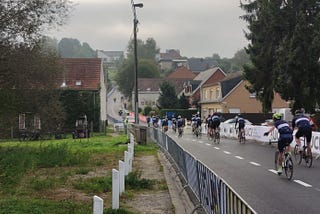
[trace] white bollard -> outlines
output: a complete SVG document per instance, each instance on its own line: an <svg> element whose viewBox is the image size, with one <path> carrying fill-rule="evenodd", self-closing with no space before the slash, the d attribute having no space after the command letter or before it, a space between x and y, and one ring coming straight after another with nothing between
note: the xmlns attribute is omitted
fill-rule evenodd
<svg viewBox="0 0 320 214"><path fill-rule="evenodd" d="M128 152L130 156L130 159L133 160L133 159L134 153L133 155L134 151L133 146L132 145L128 145Z"/></svg>
<svg viewBox="0 0 320 214"><path fill-rule="evenodd" d="M95 196L93 198L93 214L103 214L103 199L99 198L101 197Z"/></svg>
<svg viewBox="0 0 320 214"><path fill-rule="evenodd" d="M126 150L124 153L124 157L125 169L125 176L129 174L130 168L130 159L129 154Z"/></svg>
<svg viewBox="0 0 320 214"><path fill-rule="evenodd" d="M112 169L112 209L119 209L119 171L115 169Z"/></svg>
<svg viewBox="0 0 320 214"><path fill-rule="evenodd" d="M123 161L119 160L119 188L120 196L125 190L125 163Z"/></svg>
<svg viewBox="0 0 320 214"><path fill-rule="evenodd" d="M130 144L134 144L135 138L134 140L134 136L131 132L130 135Z"/></svg>

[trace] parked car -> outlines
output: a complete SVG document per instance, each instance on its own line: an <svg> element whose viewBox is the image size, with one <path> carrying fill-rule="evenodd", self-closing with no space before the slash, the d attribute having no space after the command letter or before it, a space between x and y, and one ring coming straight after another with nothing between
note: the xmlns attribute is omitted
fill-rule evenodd
<svg viewBox="0 0 320 214"><path fill-rule="evenodd" d="M262 124L261 122L261 126L272 126L274 122L273 123L273 119L266 119Z"/></svg>
<svg viewBox="0 0 320 214"><path fill-rule="evenodd" d="M223 122L221 123L228 124L232 124L230 125L235 124L236 120L236 118L232 118L227 120L226 120ZM246 125L250 125L253 123L249 121L250 120L245 119L245 123Z"/></svg>

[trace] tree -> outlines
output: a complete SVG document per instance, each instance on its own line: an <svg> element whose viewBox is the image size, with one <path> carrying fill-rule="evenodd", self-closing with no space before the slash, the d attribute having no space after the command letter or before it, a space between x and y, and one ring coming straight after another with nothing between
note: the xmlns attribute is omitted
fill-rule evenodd
<svg viewBox="0 0 320 214"><path fill-rule="evenodd" d="M283 19L280 8L279 1L257 0L259 1L254 1L247 4L241 4L241 7L248 13L242 17L242 18L249 23L248 28L250 32L245 34L246 38L251 42L246 49L246 50L250 57L252 64L246 64L244 67L244 78L249 81L251 85L247 89L252 93L256 93L257 99L261 101L262 105L262 109L264 113L271 111L273 98L274 98L274 75L275 57L278 46L283 36L281 35L285 28L280 24Z"/></svg>
<svg viewBox="0 0 320 214"><path fill-rule="evenodd" d="M138 78L160 78L160 70L155 61L155 55L160 51L156 47L156 42L150 37L145 44L142 40L137 40L138 46ZM130 98L134 87L134 69L133 40L130 40L128 47L128 58L123 60L118 69L118 71L115 76L115 80L120 90L125 96Z"/></svg>
<svg viewBox="0 0 320 214"><path fill-rule="evenodd" d="M31 1L9 0L2 0L0 4L0 33L1 43L4 44L16 45L19 44L32 44L40 38L41 38L41 31L45 29L52 28L63 24L72 8L72 2L68 0L35 0Z"/></svg>
<svg viewBox="0 0 320 214"><path fill-rule="evenodd" d="M158 98L159 108L172 109L178 107L179 102L176 94L175 89L173 85L166 81L164 81L160 86L160 91L161 89L159 100Z"/></svg>
<svg viewBox="0 0 320 214"><path fill-rule="evenodd" d="M142 58L156 61L155 60L156 55L159 54L160 50L158 47L157 48L156 41L152 38L148 38L145 42L139 39L137 41L137 48L138 58ZM133 39L129 41L127 52L128 50L128 56L134 56L134 41Z"/></svg>
<svg viewBox="0 0 320 214"><path fill-rule="evenodd" d="M72 8L72 1L64 0L35 0L31 1L9 0L3 0L0 4L0 88L0 96L1 100L0 107L0 132L1 136L8 134L11 127L18 127L17 122L18 114L22 112L27 112L38 113L44 116L43 120L54 121L54 115L45 113L48 105L51 105L63 115L62 109L57 101L57 92L51 90L56 87L54 80L62 69L59 64L55 48L48 44L45 39L41 39L41 32L43 30L62 25Z"/></svg>
<svg viewBox="0 0 320 214"><path fill-rule="evenodd" d="M184 93L183 92L179 99L179 108L182 109L188 109L190 106L188 98L186 97Z"/></svg>
<svg viewBox="0 0 320 214"><path fill-rule="evenodd" d="M82 45L78 39L68 38L62 38L58 44L58 49L59 55L63 58L92 58L96 56L96 55L95 51L91 48L89 44L84 42Z"/></svg>

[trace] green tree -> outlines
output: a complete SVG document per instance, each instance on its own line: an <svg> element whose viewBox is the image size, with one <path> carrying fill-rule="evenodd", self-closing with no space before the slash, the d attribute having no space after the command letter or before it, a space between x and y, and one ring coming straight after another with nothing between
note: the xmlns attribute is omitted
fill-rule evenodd
<svg viewBox="0 0 320 214"><path fill-rule="evenodd" d="M95 51L91 48L89 44L84 42L82 45L78 39L68 38L62 38L58 44L58 49L59 55L63 58L92 58L96 56L96 55Z"/></svg>
<svg viewBox="0 0 320 214"><path fill-rule="evenodd" d="M244 78L249 81L251 85L247 89L252 93L256 93L257 99L261 101L262 105L262 109L264 113L271 111L273 98L274 98L274 75L275 57L278 46L282 38L282 33L285 29L281 25L283 18L280 8L280 1L257 0L259 1L254 1L247 4L242 4L241 7L248 13L242 17L242 18L249 23L249 32L245 34L246 37L250 42L246 50L250 57L252 64L246 64L244 67Z"/></svg>
<svg viewBox="0 0 320 214"><path fill-rule="evenodd" d="M164 108L165 109L170 109L177 108L179 104L179 101L176 94L174 86L170 83L166 81L164 81L160 86L160 91L161 89L159 100L158 98L159 107L160 109Z"/></svg>
<svg viewBox="0 0 320 214"><path fill-rule="evenodd" d="M138 58L142 58L151 60L155 60L156 55L159 54L160 50L157 46L156 41L152 38L148 38L145 42L139 39L137 41L137 50ZM133 39L129 41L128 48L128 56L134 56L134 41Z"/></svg>
<svg viewBox="0 0 320 214"><path fill-rule="evenodd" d="M0 33L1 43L4 44L17 45L28 44L30 45L42 37L41 32L43 30L53 28L63 24L73 7L72 2L68 0L54 0L56 1L48 0L19 1L17 0L2 0L0 4Z"/></svg>
<svg viewBox="0 0 320 214"><path fill-rule="evenodd" d="M190 106L189 102L188 97L187 98L183 92L182 94L179 98L179 106L177 106L181 109L188 109Z"/></svg>
<svg viewBox="0 0 320 214"><path fill-rule="evenodd" d="M249 91L257 93L258 97L262 102L264 112L271 110L274 91L278 92L283 99L292 101L293 105L293 111L298 108L304 107L307 111L311 112L319 101L317 100L320 92L315 85L319 84L319 71L320 39L319 34L320 30L319 9L320 9L319 2L315 0L305 1L279 1L256 0L240 6L248 13L242 17L248 22L249 33L245 34L250 43L246 49L250 57L252 63L245 66L245 77L251 84Z"/></svg>

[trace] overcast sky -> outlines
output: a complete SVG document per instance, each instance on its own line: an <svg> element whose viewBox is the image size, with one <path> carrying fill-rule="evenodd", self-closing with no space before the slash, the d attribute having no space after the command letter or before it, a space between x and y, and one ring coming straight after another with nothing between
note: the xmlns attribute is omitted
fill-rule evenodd
<svg viewBox="0 0 320 214"><path fill-rule="evenodd" d="M239 8L240 0L136 0L135 3L143 3L144 8L136 8L137 19L139 20L138 31L137 37L145 42L147 38L154 38L161 52L165 52L168 49L179 49L182 56L193 57L206 57L216 53L223 57L232 58L235 52L245 47L248 43L244 36L243 30L246 30L246 23L238 17L243 15L244 11ZM54 37L59 40L64 37L77 39L81 42L87 42L93 49L112 50L119 50L126 51L129 40L133 37L133 13L131 5L131 0L72 0L76 4L75 8L66 25L59 28L59 31L52 31L49 35Z"/></svg>

